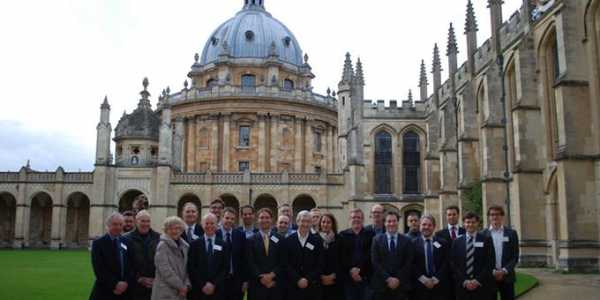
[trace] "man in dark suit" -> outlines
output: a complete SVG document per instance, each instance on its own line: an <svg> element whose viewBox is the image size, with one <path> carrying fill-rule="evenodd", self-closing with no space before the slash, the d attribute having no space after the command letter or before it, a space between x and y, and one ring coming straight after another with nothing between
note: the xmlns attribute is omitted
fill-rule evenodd
<svg viewBox="0 0 600 300"><path fill-rule="evenodd" d="M278 212L278 216L284 215L288 217L290 221L289 228L290 230L295 231L299 228L298 227L294 220L293 211L292 207L289 204L285 203L279 207Z"/></svg>
<svg viewBox="0 0 600 300"><path fill-rule="evenodd" d="M230 250L226 246L225 242L216 233L218 219L214 214L210 213L203 217L202 222L204 233L202 237L192 242L189 250L188 259L188 272L192 287L192 299L197 300L219 300L223 299L225 284L225 277L229 270L229 261L226 253Z"/></svg>
<svg viewBox="0 0 600 300"><path fill-rule="evenodd" d="M404 300L408 299L408 294L412 287L412 270L414 255L414 247L409 238L404 235L399 233L399 215L395 212L387 212L385 219L385 223L386 233L378 235L374 237L371 248L371 259L373 270L372 286L375 300Z"/></svg>
<svg viewBox="0 0 600 300"><path fill-rule="evenodd" d="M365 228L370 231L372 231L374 236L375 235L380 234L385 232L384 219L384 215L385 211L384 207L380 204L376 204L371 207L370 215L371 221L372 219L372 224L366 226Z"/></svg>
<svg viewBox="0 0 600 300"><path fill-rule="evenodd" d="M435 234L436 237L446 240L449 244L450 248L454 240L458 237L465 234L465 229L459 226L460 210L458 206L448 206L446 209L446 219L448 223L446 227ZM451 300L455 300L456 296L454 290L454 284L450 284L448 289L447 298L445 299ZM452 276L454 275L450 271L450 280L453 282Z"/></svg>
<svg viewBox="0 0 600 300"><path fill-rule="evenodd" d="M340 259L341 270L339 279L343 286L346 300L365 300L369 298L370 292L368 284L370 279L371 271L371 264L370 249L373 236L373 232L364 228L364 212L360 209L352 209L349 215L350 228L341 232L339 237Z"/></svg>
<svg viewBox="0 0 600 300"><path fill-rule="evenodd" d="M450 252L450 247L448 242L433 235L436 224L435 218L431 215L424 215L420 221L420 228L421 236L412 240L415 247L415 255L413 273L413 280L415 288L413 292L413 299L418 300L441 300L446 299L448 287L451 283L448 275L450 271L449 269L448 256Z"/></svg>
<svg viewBox="0 0 600 300"><path fill-rule="evenodd" d="M271 230L273 214L268 208L264 208L258 211L258 224L260 229L258 233L252 236L248 241L246 249L248 265L250 277L248 299L265 300L279 300L284 299L283 293L285 286L284 275L285 277L284 244L284 237Z"/></svg>
<svg viewBox="0 0 600 300"><path fill-rule="evenodd" d="M198 221L199 215L199 211L197 205L191 202L187 202L183 207L182 211L182 215L183 219L187 226L187 227L183 234L182 233L182 238L191 245L193 241L198 239L203 236L204 233L202 228Z"/></svg>
<svg viewBox="0 0 600 300"><path fill-rule="evenodd" d="M450 262L454 277L453 276L456 295L456 299L465 300L477 300L490 299L495 287L492 272L494 268L494 253L491 240L488 236L477 232L479 227L480 219L478 215L474 213L467 213L463 218L463 224L467 232L455 240L452 246Z"/></svg>
<svg viewBox="0 0 600 300"><path fill-rule="evenodd" d="M495 256L495 267L492 272L496 283L497 289L500 294L502 300L511 300L515 299L514 288L514 284L516 280L515 269L519 259L519 239L516 231L504 226L504 218L505 214L503 206L490 206L487 213L489 221L490 227L483 232L492 239Z"/></svg>
<svg viewBox="0 0 600 300"><path fill-rule="evenodd" d="M408 231L406 235L410 238L413 239L417 238L421 236L420 229L420 215L415 212L413 212L408 215L407 219Z"/></svg>
<svg viewBox="0 0 600 300"><path fill-rule="evenodd" d="M124 219L122 215L118 213L113 213L107 219L105 223L108 233L94 241L92 245L92 265L95 276L95 281L89 300L127 300L131 299L131 290L135 283L135 276L132 264L132 256L129 252L129 248L127 243L121 236L124 223Z"/></svg>
<svg viewBox="0 0 600 300"><path fill-rule="evenodd" d="M223 300L242 300L248 286L247 277L247 268L245 256L246 240L245 233L242 231L234 228L237 215L234 209L230 207L226 207L223 212L222 223L222 227L217 231L217 235L224 240L229 251L226 253L229 261L229 270L226 272L225 283L226 288L224 294Z"/></svg>
<svg viewBox="0 0 600 300"><path fill-rule="evenodd" d="M312 226L312 217L309 211L300 211L297 216L298 231L286 238L285 243L285 261L287 265L287 280L288 286L286 299L295 300L318 300L320 295L320 276L322 275L323 259L322 249L323 247L323 242L319 235L309 233Z"/></svg>

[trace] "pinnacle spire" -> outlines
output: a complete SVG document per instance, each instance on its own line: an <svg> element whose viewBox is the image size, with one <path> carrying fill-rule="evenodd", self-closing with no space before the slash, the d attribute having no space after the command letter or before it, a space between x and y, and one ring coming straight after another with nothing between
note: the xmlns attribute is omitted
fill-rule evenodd
<svg viewBox="0 0 600 300"><path fill-rule="evenodd" d="M447 55L456 54L458 53L458 47L456 39L455 31L452 23L450 23L450 25L448 33L448 40L447 51Z"/></svg>
<svg viewBox="0 0 600 300"><path fill-rule="evenodd" d="M419 83L419 87L427 86L428 85L428 81L426 72L426 68L425 61L423 60L421 61L420 74Z"/></svg>
<svg viewBox="0 0 600 300"><path fill-rule="evenodd" d="M110 109L110 106L107 99L107 96L105 96L103 101L101 105L101 109Z"/></svg>
<svg viewBox="0 0 600 300"><path fill-rule="evenodd" d="M477 32L478 30L478 26L475 13L472 2L471 0L468 0L467 7L466 19L465 28L465 33L473 32Z"/></svg>
<svg viewBox="0 0 600 300"><path fill-rule="evenodd" d="M412 89L409 89L408 94L408 101L413 102L413 98Z"/></svg>
<svg viewBox="0 0 600 300"><path fill-rule="evenodd" d="M363 85L364 85L364 75L362 65L360 58L358 58L356 64L356 68L355 79L358 84Z"/></svg>
<svg viewBox="0 0 600 300"><path fill-rule="evenodd" d="M149 84L149 80L146 76L143 80L142 85L143 83L143 90L139 93L142 97L139 102L138 105L138 109L147 109L151 110L151 104L149 99L150 95L150 94L147 90Z"/></svg>
<svg viewBox="0 0 600 300"><path fill-rule="evenodd" d="M265 9L264 5L264 1L266 0L244 0L244 4L243 9Z"/></svg>
<svg viewBox="0 0 600 300"><path fill-rule="evenodd" d="M346 53L346 58L344 63L344 67L342 79L343 82L347 82L349 83L352 81L354 72L352 63L351 58L351 56L349 52Z"/></svg>
<svg viewBox="0 0 600 300"><path fill-rule="evenodd" d="M440 54L438 45L435 42L433 53L433 57L432 72L434 73L442 70Z"/></svg>

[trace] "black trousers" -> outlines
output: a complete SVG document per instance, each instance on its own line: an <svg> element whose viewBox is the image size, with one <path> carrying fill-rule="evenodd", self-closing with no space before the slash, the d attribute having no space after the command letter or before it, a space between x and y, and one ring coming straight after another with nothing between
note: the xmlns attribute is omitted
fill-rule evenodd
<svg viewBox="0 0 600 300"><path fill-rule="evenodd" d="M230 276L225 279L224 290L222 291L223 297L220 299L227 300L242 300L244 296L242 292L242 285L243 283L241 279L236 277L237 276Z"/></svg>
<svg viewBox="0 0 600 300"><path fill-rule="evenodd" d="M497 290L500 295L500 299L503 300L515 300L514 284L513 282L501 281L500 282L496 281Z"/></svg>

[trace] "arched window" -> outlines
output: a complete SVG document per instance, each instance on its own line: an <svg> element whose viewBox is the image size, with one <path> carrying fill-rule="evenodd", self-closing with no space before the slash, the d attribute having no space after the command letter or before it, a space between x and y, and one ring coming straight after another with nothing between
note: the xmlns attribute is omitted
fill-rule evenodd
<svg viewBox="0 0 600 300"><path fill-rule="evenodd" d="M285 79L284 81L283 88L285 91L292 91L294 88L294 83L293 81L289 79Z"/></svg>
<svg viewBox="0 0 600 300"><path fill-rule="evenodd" d="M513 111L512 109L517 101L517 80L515 64L511 63L508 67L506 72L507 92L506 112L507 118L508 139L509 147L509 162L511 169L515 164L516 158L514 133L515 131L513 119Z"/></svg>
<svg viewBox="0 0 600 300"><path fill-rule="evenodd" d="M206 87L208 88L212 88L212 87L216 86L217 82L215 79L212 78L206 81Z"/></svg>
<svg viewBox="0 0 600 300"><path fill-rule="evenodd" d="M543 54L542 52L544 70L543 75L546 110L545 110L547 129L548 149L549 159L554 160L558 151L559 143L557 108L554 85L560 74L558 55L558 49L555 30L547 36L542 47Z"/></svg>
<svg viewBox="0 0 600 300"><path fill-rule="evenodd" d="M392 178L391 180L392 172L392 137L387 131L380 131L375 136L375 194L391 194L392 192L391 188Z"/></svg>
<svg viewBox="0 0 600 300"><path fill-rule="evenodd" d="M418 134L412 131L410 131L403 135L403 163L404 185L404 194L414 194L419 193L420 171L420 143Z"/></svg>
<svg viewBox="0 0 600 300"><path fill-rule="evenodd" d="M246 91L254 91L256 86L256 76L251 74L245 74L247 75L242 75L241 81L242 89Z"/></svg>

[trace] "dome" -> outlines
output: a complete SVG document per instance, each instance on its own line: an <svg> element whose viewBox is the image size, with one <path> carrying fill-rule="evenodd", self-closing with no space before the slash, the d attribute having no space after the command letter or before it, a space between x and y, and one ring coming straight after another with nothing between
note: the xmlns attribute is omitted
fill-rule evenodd
<svg viewBox="0 0 600 300"><path fill-rule="evenodd" d="M115 130L115 141L126 139L147 139L155 141L158 141L159 137L160 113L152 110L150 102L148 98L150 95L147 91L148 81L145 77L144 82L144 90L140 93L142 97L139 102L137 108L130 114L124 113L119 121Z"/></svg>
<svg viewBox="0 0 600 300"><path fill-rule="evenodd" d="M218 27L209 38L204 47L200 61L201 66L218 60L219 55L225 52L234 58L259 58L263 59L268 57L272 54L277 54L280 60L284 62L299 66L303 65L302 55L302 51L298 42L291 31L282 23L273 17L264 8L263 0L245 0L244 8L233 17Z"/></svg>

